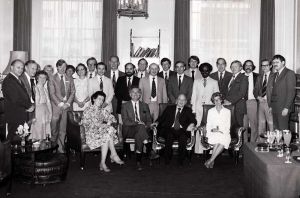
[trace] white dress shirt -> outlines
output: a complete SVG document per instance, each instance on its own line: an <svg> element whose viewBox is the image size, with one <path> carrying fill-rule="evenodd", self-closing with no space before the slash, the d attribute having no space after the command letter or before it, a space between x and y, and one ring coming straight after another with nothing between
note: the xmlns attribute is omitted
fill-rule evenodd
<svg viewBox="0 0 300 198"><path fill-rule="evenodd" d="M157 91L158 93L157 84L157 76L155 76L149 75L149 79L151 92L149 93L152 93L152 87L153 77L155 82L156 88L156 96L153 98L151 95L151 100L152 102L156 102L157 100Z"/></svg>
<svg viewBox="0 0 300 198"><path fill-rule="evenodd" d="M163 75L164 79L169 79L169 71L171 70L166 70L168 71L163 71Z"/></svg>
<svg viewBox="0 0 300 198"><path fill-rule="evenodd" d="M30 82L31 77L29 76L27 72L24 72L25 75L30 87L30 89L32 89L31 84L31 80ZM30 97L31 103L34 103L34 101L32 97L33 96ZM34 79L35 86L36 85L36 81L34 77L33 79Z"/></svg>
<svg viewBox="0 0 300 198"><path fill-rule="evenodd" d="M141 78L141 74L143 74L142 77L144 78L146 75L146 71L138 71L137 77L138 76L140 78Z"/></svg>
<svg viewBox="0 0 300 198"><path fill-rule="evenodd" d="M181 85L182 84L184 76L184 74L177 74L178 86L179 84L179 76L181 76L181 80L180 78L181 81Z"/></svg>
<svg viewBox="0 0 300 198"><path fill-rule="evenodd" d="M180 110L180 114L181 113L183 109L183 107L180 107L176 106L176 110L175 115L174 122L172 126L173 127L174 127L176 119L176 116L178 112L178 108L182 109ZM181 126L180 124L180 128L184 128Z"/></svg>
<svg viewBox="0 0 300 198"><path fill-rule="evenodd" d="M136 104L136 109L139 121L140 119L139 106L139 101L135 101L131 100L133 106L134 114L135 112L135 106ZM136 119L135 121L137 121Z"/></svg>
<svg viewBox="0 0 300 198"><path fill-rule="evenodd" d="M246 76L248 76L248 100L256 99L255 98L253 93L254 87L254 81L253 72L252 72L249 74L245 73Z"/></svg>
<svg viewBox="0 0 300 198"><path fill-rule="evenodd" d="M87 76L87 78L90 78L91 73L92 74L92 78L96 76L96 69L92 72L88 71Z"/></svg>
<svg viewBox="0 0 300 198"><path fill-rule="evenodd" d="M265 79L265 74L266 76L266 86L268 84L269 74L270 76L270 71L268 72L263 75L263 79L262 84L262 86ZM267 94L262 98L267 99Z"/></svg>
<svg viewBox="0 0 300 198"><path fill-rule="evenodd" d="M115 81L117 82L119 75L119 70L118 69L114 71L112 69L111 72L111 77L110 75L111 80L113 80L113 76L115 72Z"/></svg>

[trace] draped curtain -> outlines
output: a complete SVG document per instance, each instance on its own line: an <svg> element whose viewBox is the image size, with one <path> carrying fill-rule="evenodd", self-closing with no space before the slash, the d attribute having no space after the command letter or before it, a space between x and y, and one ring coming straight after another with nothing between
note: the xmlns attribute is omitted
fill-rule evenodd
<svg viewBox="0 0 300 198"><path fill-rule="evenodd" d="M59 59L65 59L68 64L72 64L75 66L81 62L85 64L87 58L94 56L99 62L101 58L102 26L103 0L71 0L73 1L65 0L32 0L33 9L32 16L32 58L41 64L42 67L47 64L55 65L56 61Z"/></svg>
<svg viewBox="0 0 300 198"><path fill-rule="evenodd" d="M255 64L259 64L260 34L260 6L262 0L191 0L191 32L190 47L191 53L199 56L201 62L208 62L214 65L218 57L224 57L230 65L230 62L237 59L243 62L247 59L252 59Z"/></svg>

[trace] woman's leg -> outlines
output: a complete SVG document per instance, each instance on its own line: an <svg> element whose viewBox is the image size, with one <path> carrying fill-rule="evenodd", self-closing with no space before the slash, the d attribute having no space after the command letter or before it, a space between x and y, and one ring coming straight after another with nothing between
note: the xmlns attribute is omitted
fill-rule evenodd
<svg viewBox="0 0 300 198"><path fill-rule="evenodd" d="M214 161L219 154L223 151L224 147L222 144L216 144L214 147L212 155L210 159L209 158L210 164L213 163L214 163Z"/></svg>
<svg viewBox="0 0 300 198"><path fill-rule="evenodd" d="M107 142L101 146L101 157L100 168L102 165L102 168L107 168L105 163L108 150L108 142Z"/></svg>
<svg viewBox="0 0 300 198"><path fill-rule="evenodd" d="M108 146L111 152L111 156L110 157L112 161L113 162L117 162L115 163L122 165L120 164L124 164L124 163L119 157L116 151L114 144L113 138L110 138L109 142L108 140Z"/></svg>

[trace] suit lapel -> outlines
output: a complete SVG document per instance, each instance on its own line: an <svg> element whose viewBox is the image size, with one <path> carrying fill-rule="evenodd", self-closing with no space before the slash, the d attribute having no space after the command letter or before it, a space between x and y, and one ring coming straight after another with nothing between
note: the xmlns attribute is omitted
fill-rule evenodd
<svg viewBox="0 0 300 198"><path fill-rule="evenodd" d="M130 118L131 116L134 121L135 119L134 106L133 105L131 100L130 99L130 104L129 104L131 108L129 108L130 113L129 111L130 116Z"/></svg>
<svg viewBox="0 0 300 198"><path fill-rule="evenodd" d="M27 91L25 87L22 83L20 79L19 81L16 77L9 73L9 74L13 81L15 81L18 85L18 86L22 87L21 88L29 98Z"/></svg>
<svg viewBox="0 0 300 198"><path fill-rule="evenodd" d="M287 68L285 66L284 68L280 74L277 78L275 83L279 81L284 77L282 76L285 76L287 72Z"/></svg>

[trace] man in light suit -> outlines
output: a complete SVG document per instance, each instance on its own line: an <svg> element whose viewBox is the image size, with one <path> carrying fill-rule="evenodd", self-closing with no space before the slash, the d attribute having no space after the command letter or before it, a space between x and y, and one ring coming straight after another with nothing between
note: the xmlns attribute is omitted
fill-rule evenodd
<svg viewBox="0 0 300 198"><path fill-rule="evenodd" d="M140 100L141 94L141 90L137 87L132 86L130 90L130 94L131 100L123 104L121 111L123 123L123 135L124 139L133 137L135 140L136 159L137 163L137 170L142 170L141 159L142 161L142 154L144 145L146 146L148 155L152 159L159 157L153 152L151 143L149 140L151 136L150 133L150 128L152 121L149 108L147 104L141 101Z"/></svg>
<svg viewBox="0 0 300 198"><path fill-rule="evenodd" d="M226 66L227 64L225 59L223 58L218 58L216 62L217 67L218 71L215 72L210 75L211 78L218 81L219 88L221 95L222 93L225 97L228 91L228 85L232 77L232 73L227 71L226 70Z"/></svg>
<svg viewBox="0 0 300 198"><path fill-rule="evenodd" d="M242 64L240 61L236 60L232 62L230 67L232 71L233 75L229 83L228 88L228 92L225 98L224 104L227 105L234 105L235 116L235 120L234 122L236 127L243 127L243 118L246 113L246 100L248 88L248 78L242 73L241 72L242 68Z"/></svg>
<svg viewBox="0 0 300 198"><path fill-rule="evenodd" d="M65 72L67 64L64 60L61 59L56 62L57 72L49 81L48 86L50 99L52 107L51 133L51 141L54 143L59 145L58 152L65 153L64 144L66 133L67 113L70 109L75 96L75 88L73 79L65 75Z"/></svg>
<svg viewBox="0 0 300 198"><path fill-rule="evenodd" d="M114 90L113 85L111 79L110 79L104 75L107 70L107 67L105 63L101 62L98 62L96 66L97 75L88 81L89 93L90 96L96 92L97 91L103 91L106 95L106 99L104 103L103 102L103 107L109 106L108 107L112 112L112 105L111 103L114 96Z"/></svg>
<svg viewBox="0 0 300 198"><path fill-rule="evenodd" d="M285 58L281 55L275 55L272 60L272 64L277 72L275 74L273 88L271 98L271 106L274 124L274 129L282 130L289 129L288 125L289 123L289 116L291 112L295 96L296 77L294 72L291 70L286 68L285 63Z"/></svg>
<svg viewBox="0 0 300 198"><path fill-rule="evenodd" d="M211 97L213 93L218 92L219 92L218 82L215 80L209 77L210 74L213 68L212 67L209 63L202 63L199 67L199 71L200 71L203 78L200 79L196 79L194 82L192 96L191 101L193 113L195 113L198 126L200 126L202 120L203 112L203 104L211 104ZM199 134L200 133L196 133L195 153L203 153L203 148L200 142L201 138Z"/></svg>
<svg viewBox="0 0 300 198"><path fill-rule="evenodd" d="M166 89L165 80L162 78L157 76L157 75L159 71L159 67L160 66L155 63L151 63L149 67L150 75L147 77L141 78L139 83L139 87L141 90L142 95L141 97L142 101L148 104L153 121L154 119L155 121L158 117L159 113L159 104L162 103L167 103L168 101Z"/></svg>
<svg viewBox="0 0 300 198"><path fill-rule="evenodd" d="M8 131L7 137L13 144L21 141L20 137L16 133L17 129L19 125L24 125L25 122L28 122L28 112L34 112L34 106L31 102L28 94L24 86L19 78L24 70L24 64L21 60L17 59L11 63L10 72L3 81L2 88L4 99L4 105L5 123L7 123ZM5 139L6 134L0 134L0 139Z"/></svg>
<svg viewBox="0 0 300 198"><path fill-rule="evenodd" d="M190 104L191 100L192 93L193 87L193 82L192 78L186 75L184 75L185 67L186 69L186 64L182 61L177 61L175 64L175 70L177 73L176 75L172 76L170 76L168 84L168 97L170 101L170 103L175 104L176 102L177 97L181 94L183 94L185 95L187 99L187 103Z"/></svg>
<svg viewBox="0 0 300 198"><path fill-rule="evenodd" d="M92 57L91 57L87 59L86 63L88 68L87 77L87 78L91 78L95 77L97 73L96 68L97 62L96 58Z"/></svg>
<svg viewBox="0 0 300 198"><path fill-rule="evenodd" d="M258 107L258 134L264 134L266 131L266 124L267 122L269 132L270 131L274 131L273 122L273 118L271 110L270 112L271 99L274 77L274 73L271 72L272 67L269 60L265 59L261 61L261 66L262 74L259 75L256 82L254 90L254 95L256 99L257 99L259 104Z"/></svg>
<svg viewBox="0 0 300 198"><path fill-rule="evenodd" d="M201 79L202 78L201 74L198 69L198 67L200 63L200 61L198 57L196 56L190 56L188 60L189 68L190 69L188 69L183 73L186 75L192 78L193 80L193 81L197 79Z"/></svg>
<svg viewBox="0 0 300 198"><path fill-rule="evenodd" d="M148 63L146 59L142 58L138 61L138 69L136 75L136 76L140 78L147 77L149 76L149 74L147 70L148 66Z"/></svg>

